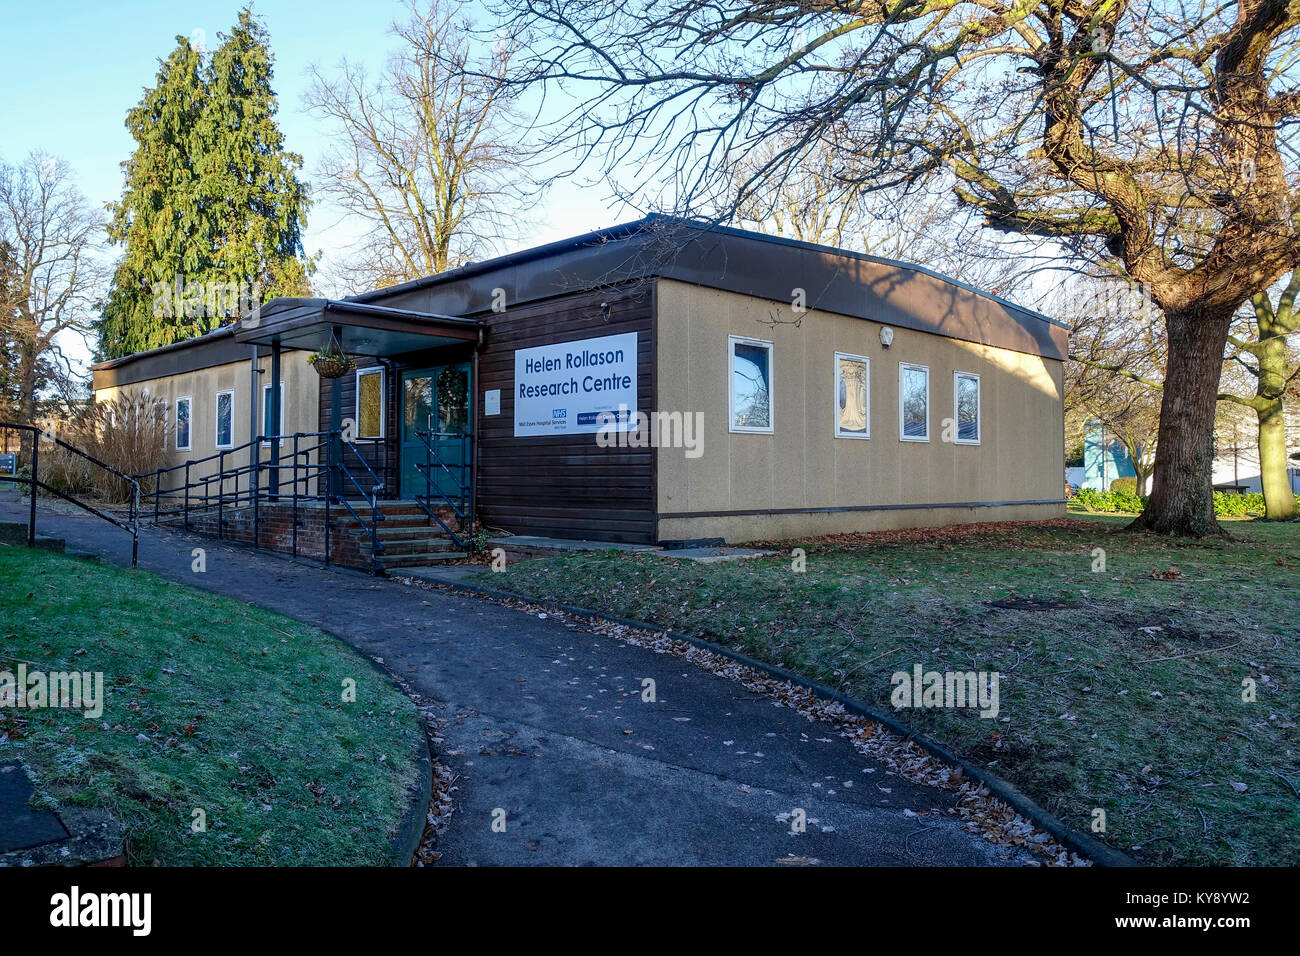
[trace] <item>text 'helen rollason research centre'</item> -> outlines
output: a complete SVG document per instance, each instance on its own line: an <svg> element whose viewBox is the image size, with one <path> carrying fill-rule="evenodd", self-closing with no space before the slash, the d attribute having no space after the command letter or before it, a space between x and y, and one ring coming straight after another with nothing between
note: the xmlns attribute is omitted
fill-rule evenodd
<svg viewBox="0 0 1300 956"><path fill-rule="evenodd" d="M226 486L241 468L255 470L262 503L275 501L307 472L293 466L334 453L352 464L332 493L381 508L464 489L480 527L516 534L650 544L714 538L733 543L842 532L1059 516L1064 513L1062 469L1064 327L1053 320L918 267L821 246L661 217L652 217L344 299L274 299L247 319L195 339L94 366L96 400L138 389L167 401L170 462L191 464L160 479L162 488L188 470L188 484L224 468ZM356 361L346 374L327 379L306 359L331 345ZM341 430L349 441L311 447L305 436ZM255 438L299 434L276 444Z"/></svg>

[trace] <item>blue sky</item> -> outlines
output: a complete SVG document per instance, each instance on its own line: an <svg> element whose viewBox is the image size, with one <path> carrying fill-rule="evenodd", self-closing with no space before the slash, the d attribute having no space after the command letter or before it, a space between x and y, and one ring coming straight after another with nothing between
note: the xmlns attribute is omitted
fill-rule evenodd
<svg viewBox="0 0 1300 956"><path fill-rule="evenodd" d="M201 29L210 50L234 23L242 0L187 2L77 2L59 5L0 0L0 22L4 23L5 53L0 62L0 159L13 164L36 148L71 162L81 191L98 207L121 196L121 164L130 154L134 144L124 125L125 115L154 81L160 59L174 48L176 35L191 36ZM288 148L304 157L303 177L310 185L328 138L326 128L302 108L309 66L315 62L329 70L345 56L376 74L397 42L388 31L394 19L404 18L405 5L392 0L257 0L252 9L267 25L275 58L275 84L280 106L279 118ZM528 217L534 228L516 245L531 246L635 217L635 213L606 202L602 191L561 185ZM309 215L305 244L309 253L325 252L324 263L356 238L345 217L318 201ZM65 349L82 365L90 355L80 342L65 341Z"/></svg>
<svg viewBox="0 0 1300 956"><path fill-rule="evenodd" d="M175 46L175 36L204 31L210 49L234 22L241 4L238 0L219 2L86 2L58 5L0 0L5 33L5 56L0 59L0 130L0 158L14 163L37 147L71 162L84 195L99 206L121 196L121 165L134 147L124 125L125 113L140 100L143 88L154 82L159 60ZM303 176L310 184L328 137L319 120L301 108L310 63L331 68L345 55L377 73L396 41L388 32L392 21L403 16L403 5L392 0L258 0L253 8L270 30L281 124L288 148L304 156ZM533 217L537 228L523 244L532 245L630 218L629 213L606 204L599 190L560 189ZM309 217L307 250L331 252L352 239L336 213L318 203Z"/></svg>

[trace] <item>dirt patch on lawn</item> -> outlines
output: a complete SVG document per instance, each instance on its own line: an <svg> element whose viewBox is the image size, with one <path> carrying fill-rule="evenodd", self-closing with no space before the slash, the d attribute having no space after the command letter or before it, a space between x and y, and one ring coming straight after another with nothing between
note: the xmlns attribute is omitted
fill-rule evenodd
<svg viewBox="0 0 1300 956"><path fill-rule="evenodd" d="M988 607L1003 610L1028 611L1052 611L1073 609L1079 607L1079 602L1075 601L1040 600L1030 598L1016 599L1011 598L986 602Z"/></svg>
<svg viewBox="0 0 1300 956"><path fill-rule="evenodd" d="M1194 629L1178 625L1167 615L1121 613L1109 614L1106 619L1120 634L1128 634L1152 647L1164 645L1181 646L1213 644L1222 639L1212 634L1204 634Z"/></svg>
<svg viewBox="0 0 1300 956"><path fill-rule="evenodd" d="M1072 518L1058 518L1040 521L1002 522L982 522L957 525L836 534L802 539L806 543L821 549L852 551L883 544L931 546L945 548L958 544L978 543L983 547L1006 550L1021 550L1027 547L1027 537L1036 537L1037 532L1064 531L1085 534L1092 538L1108 533L1095 522ZM788 548L790 541L751 543L752 547Z"/></svg>

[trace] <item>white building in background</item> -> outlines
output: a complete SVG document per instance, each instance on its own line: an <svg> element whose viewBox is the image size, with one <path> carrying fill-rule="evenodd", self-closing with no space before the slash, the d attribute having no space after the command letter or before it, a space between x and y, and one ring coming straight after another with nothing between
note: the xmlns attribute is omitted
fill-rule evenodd
<svg viewBox="0 0 1300 956"><path fill-rule="evenodd" d="M1215 432L1215 456L1213 460L1212 483L1216 490L1250 493L1262 493L1261 468L1257 441L1258 435L1253 418L1243 418L1234 434L1230 426L1217 428ZM1098 424L1085 437L1085 466L1066 468L1066 480L1072 487L1108 490L1116 478L1132 478L1135 474L1130 458L1122 443ZM1288 476L1293 493L1300 494L1300 406L1293 402L1286 411L1288 446ZM1154 478L1150 476L1141 494L1149 494Z"/></svg>
<svg viewBox="0 0 1300 956"><path fill-rule="evenodd" d="M1212 481L1216 490L1234 490L1243 493L1262 493L1261 468L1256 429L1252 419L1246 419L1234 433L1231 427L1216 429ZM1300 409L1293 403L1286 408L1286 426L1288 450L1288 474L1293 493L1300 493Z"/></svg>

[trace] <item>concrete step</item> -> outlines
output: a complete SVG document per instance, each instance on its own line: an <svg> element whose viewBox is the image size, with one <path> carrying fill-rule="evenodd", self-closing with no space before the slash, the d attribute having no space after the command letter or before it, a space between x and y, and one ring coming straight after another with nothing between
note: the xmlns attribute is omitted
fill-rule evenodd
<svg viewBox="0 0 1300 956"><path fill-rule="evenodd" d="M24 522L14 522L6 521L0 523L0 542L13 545L28 545L28 525ZM66 549L66 543L64 539L43 535L38 532L35 539L35 549L58 553L63 553Z"/></svg>
<svg viewBox="0 0 1300 956"><path fill-rule="evenodd" d="M382 525L377 529L376 533L380 540L385 542L392 541L426 540L433 538L446 538L445 534L441 528L435 524L434 526L388 527Z"/></svg>
<svg viewBox="0 0 1300 956"><path fill-rule="evenodd" d="M423 513L416 515L401 514L397 515L391 515L382 511L383 518L375 522L378 528L393 527L425 527L436 524L433 520ZM344 526L350 528L360 528L364 525L359 522L346 511L336 509L332 516ZM360 514L365 527L369 525L370 517L368 513L362 512Z"/></svg>
<svg viewBox="0 0 1300 956"><path fill-rule="evenodd" d="M381 540L382 547L381 556L395 556L425 553L440 553L453 549L456 545L448 538L424 538L420 539L399 540L393 541ZM368 550L369 542L367 538L363 543L363 550Z"/></svg>
<svg viewBox="0 0 1300 956"><path fill-rule="evenodd" d="M386 517L393 516L413 515L426 516L422 507L414 501L386 501L382 499L378 503L378 508ZM372 509L369 502L349 499L348 503L359 514L367 517ZM345 510L342 505L335 504L331 507L336 510Z"/></svg>
<svg viewBox="0 0 1300 956"><path fill-rule="evenodd" d="M429 551L412 553L398 554L381 553L378 558L379 564L386 569L409 566L424 566L451 561L467 557L469 553L460 551Z"/></svg>

